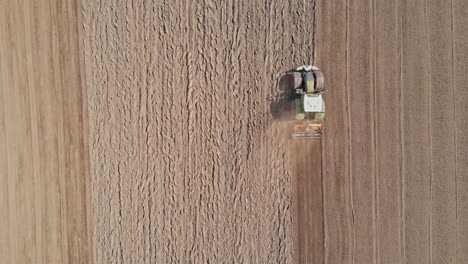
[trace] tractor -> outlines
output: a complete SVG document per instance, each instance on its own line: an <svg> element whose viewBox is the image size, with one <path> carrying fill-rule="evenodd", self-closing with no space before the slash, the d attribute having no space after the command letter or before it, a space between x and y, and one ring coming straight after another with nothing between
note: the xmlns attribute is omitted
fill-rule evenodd
<svg viewBox="0 0 468 264"><path fill-rule="evenodd" d="M323 123L325 116L325 106L322 94L324 91L324 78L323 74L316 66L304 65L295 69L290 72L290 85L293 90L293 96L294 98L291 103L291 109L294 114L295 121L293 127L292 138L319 138L322 136L323 128Z"/></svg>

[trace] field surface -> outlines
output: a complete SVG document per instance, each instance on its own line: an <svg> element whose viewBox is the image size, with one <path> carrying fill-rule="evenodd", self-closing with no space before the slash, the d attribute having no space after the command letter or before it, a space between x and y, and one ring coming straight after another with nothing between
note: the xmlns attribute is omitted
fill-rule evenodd
<svg viewBox="0 0 468 264"><path fill-rule="evenodd" d="M86 62L89 105L92 200L96 263L290 263L292 259L291 172L288 137L283 124L273 119L270 106L280 95L280 79L291 67L312 62L313 3L296 0L273 2L269 1L232 0L222 1L85 1Z"/></svg>
<svg viewBox="0 0 468 264"><path fill-rule="evenodd" d="M468 263L468 258L468 199L468 78L466 74L468 63L468 2L455 0L442 3L430 0L404 1L386 1L382 0L352 1L318 1L317 46L317 62L325 72L328 82L327 106L328 114L326 135L322 144L325 216L325 263Z"/></svg>
<svg viewBox="0 0 468 264"><path fill-rule="evenodd" d="M0 213L0 254L2 263L347 263L468 263L468 3L464 0L439 1L317 0L314 23L314 1L224 0L183 1L53 0L29 1L0 1ZM325 72L327 117L323 140L289 140L289 124L274 117L284 96L284 73L292 67L315 62Z"/></svg>
<svg viewBox="0 0 468 264"><path fill-rule="evenodd" d="M0 262L7 264L29 264L74 263L89 264L93 259L91 236L89 197L88 136L87 103L84 75L84 55L81 22L81 7L78 1L70 0L51 0L29 1L3 0L0 3Z"/></svg>
<svg viewBox="0 0 468 264"><path fill-rule="evenodd" d="M292 0L280 2L260 1L187 1L179 5L159 3L125 4L114 1L88 1L85 11L90 115L91 160L97 260L201 262L293 262L295 240L292 215L301 218L298 222L321 221L308 212L294 214L291 192L296 186L290 184L296 179L298 187L308 183L304 175L317 176L293 163L295 153L311 152L296 144L291 153L287 152L291 144L282 125L271 118L269 100L279 94L279 79L288 68L313 61L313 3ZM467 213L467 98L467 7L464 1L456 0L442 6L436 1L351 1L318 1L316 29L317 64L324 70L329 91L326 96L328 114L325 135L322 142L323 166L324 241L323 260L327 263L465 263L467 256L468 223L462 220ZM302 226L302 233L318 234L312 226Z"/></svg>

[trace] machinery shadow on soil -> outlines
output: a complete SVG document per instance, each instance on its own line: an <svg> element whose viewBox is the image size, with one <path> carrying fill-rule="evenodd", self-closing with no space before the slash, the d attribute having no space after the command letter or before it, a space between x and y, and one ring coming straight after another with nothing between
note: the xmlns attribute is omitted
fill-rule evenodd
<svg viewBox="0 0 468 264"><path fill-rule="evenodd" d="M286 72L281 78L278 83L277 91L279 94L273 97L269 97L270 105L270 111L272 116L275 120L282 121L287 120L291 114L291 104L294 99L294 90L290 88L289 74Z"/></svg>

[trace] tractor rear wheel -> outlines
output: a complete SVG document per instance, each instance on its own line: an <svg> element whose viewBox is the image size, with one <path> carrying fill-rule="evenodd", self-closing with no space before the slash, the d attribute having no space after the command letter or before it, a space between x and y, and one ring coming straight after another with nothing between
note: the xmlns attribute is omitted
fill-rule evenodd
<svg viewBox="0 0 468 264"><path fill-rule="evenodd" d="M320 71L314 71L315 79L316 83L315 90L317 92L323 91L324 89L324 76L322 72Z"/></svg>
<svg viewBox="0 0 468 264"><path fill-rule="evenodd" d="M297 72L293 72L290 77L290 81L292 89L297 89L301 87L302 83L302 78L301 73Z"/></svg>

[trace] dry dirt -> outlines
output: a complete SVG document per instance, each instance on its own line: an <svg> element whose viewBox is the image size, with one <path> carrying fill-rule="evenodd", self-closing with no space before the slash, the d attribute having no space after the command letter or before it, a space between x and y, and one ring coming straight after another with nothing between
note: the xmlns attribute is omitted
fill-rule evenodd
<svg viewBox="0 0 468 264"><path fill-rule="evenodd" d="M291 212L293 221L293 228L292 232L294 240L293 245L293 259L298 263L324 263L324 217L323 194L322 163L322 157L321 139L298 139L291 142L290 146L292 174L291 182L292 188L292 208Z"/></svg>
<svg viewBox="0 0 468 264"><path fill-rule="evenodd" d="M466 219L468 212L468 103L468 79L466 72L468 61L468 1L460 0L442 3L437 1L396 1L375 0L371 1L319 1L318 18L317 58L328 79L327 107L328 113L326 136L323 141L325 222L325 263L468 263L468 223Z"/></svg>
<svg viewBox="0 0 468 264"><path fill-rule="evenodd" d="M305 263L468 263L468 164L468 2L464 0L441 1L334 0L317 2L317 37L314 45L313 3L300 0L149 1L83 0L83 7L78 0L4 1L0 2L0 228L0 255L2 263L94 263L293 263L295 258ZM315 45L318 64L326 75L327 128L322 141L289 141L286 123L273 119L271 107L281 98L280 78L292 67L312 62Z"/></svg>
<svg viewBox="0 0 468 264"><path fill-rule="evenodd" d="M278 82L284 71L294 66L313 61L313 3L301 1L187 1L180 4L145 2L139 4L88 0L85 11L87 65L89 97L94 226L97 261L138 262L220 262L275 263L292 262L295 229L292 224L291 180L308 172L292 175L291 159L301 148L287 154L289 143L283 130L270 116L269 99L278 94ZM318 65L325 71L329 91L326 96L328 113L325 135L323 139L324 257L326 263L466 263L467 256L468 224L462 220L467 213L467 98L467 1L455 0L450 5L432 1L318 1L317 46ZM310 214L302 212L300 221L310 221ZM299 230L303 234L314 234L313 228Z"/></svg>
<svg viewBox="0 0 468 264"><path fill-rule="evenodd" d="M235 263L286 263L292 260L291 179L287 135L279 123L275 123L270 112L270 104L280 93L278 83L283 74L293 66L312 62L312 2L295 1L283 2L233 0L229 1L183 1L177 4L170 1L125 2L121 1L85 1L86 61L89 104L91 163L94 220L95 258L97 263Z"/></svg>
<svg viewBox="0 0 468 264"><path fill-rule="evenodd" d="M89 178L87 133L88 129L86 92L84 78L84 54L81 27L81 8L79 2L72 0L19 1L13 0L1 0L0 5L0 263L10 264L91 263L93 255L91 237L88 183Z"/></svg>

